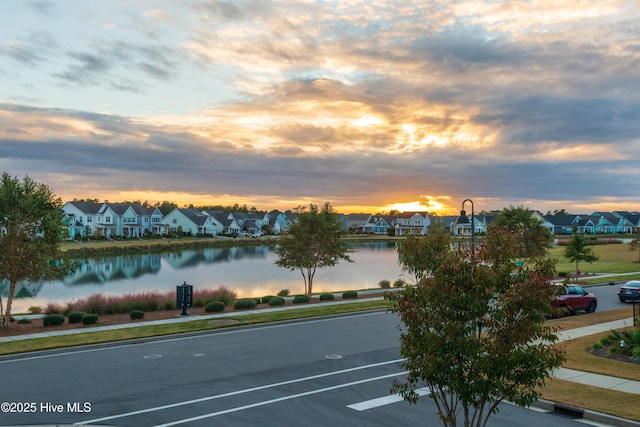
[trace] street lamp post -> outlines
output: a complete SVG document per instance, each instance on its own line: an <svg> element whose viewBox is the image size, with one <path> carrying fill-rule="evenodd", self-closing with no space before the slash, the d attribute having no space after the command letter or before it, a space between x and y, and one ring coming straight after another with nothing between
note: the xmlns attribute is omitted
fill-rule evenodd
<svg viewBox="0 0 640 427"><path fill-rule="evenodd" d="M468 202L471 204L471 253L472 261L473 263L475 252L475 235L474 212L474 205L472 200L470 199L465 199L462 203L462 208L460 214L461 217L466 217L466 212L464 209L465 203Z"/></svg>

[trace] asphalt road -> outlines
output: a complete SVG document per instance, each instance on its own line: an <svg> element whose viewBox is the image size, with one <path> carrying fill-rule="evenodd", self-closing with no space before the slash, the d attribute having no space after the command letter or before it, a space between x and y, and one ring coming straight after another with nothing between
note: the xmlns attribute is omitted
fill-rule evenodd
<svg viewBox="0 0 640 427"><path fill-rule="evenodd" d="M397 318L381 311L362 314L229 330L193 336L44 353L20 357L0 358L1 401L0 425L73 423L103 425L136 426L180 425L195 426L395 426L440 426L433 403L427 396L414 406L389 395L393 379L405 379L398 348ZM575 426L575 421L561 416L504 404L488 424L492 426Z"/></svg>

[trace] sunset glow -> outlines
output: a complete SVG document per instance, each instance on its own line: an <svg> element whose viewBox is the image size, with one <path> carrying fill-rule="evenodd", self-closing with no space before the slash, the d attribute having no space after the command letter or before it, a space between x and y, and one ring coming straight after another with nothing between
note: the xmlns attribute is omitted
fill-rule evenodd
<svg viewBox="0 0 640 427"><path fill-rule="evenodd" d="M61 199L137 200L155 203L245 205L267 210L330 202L340 212L424 211L455 215L463 199L472 198L480 211L523 205L543 211L562 209L578 214L602 210L640 210L639 168L640 102L632 88L640 87L640 51L632 34L640 15L640 6L623 0L511 1L408 1L401 4L368 1L260 1L137 2L33 1L7 0L0 3L0 78L0 167L13 176L28 175L49 185Z"/></svg>

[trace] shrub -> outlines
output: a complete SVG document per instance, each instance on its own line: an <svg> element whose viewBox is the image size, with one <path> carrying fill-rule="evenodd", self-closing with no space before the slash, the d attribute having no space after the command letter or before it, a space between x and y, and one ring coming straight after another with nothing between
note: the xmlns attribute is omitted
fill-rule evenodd
<svg viewBox="0 0 640 427"><path fill-rule="evenodd" d="M319 296L320 301L330 301L335 299L335 298L334 294L328 293L324 293Z"/></svg>
<svg viewBox="0 0 640 427"><path fill-rule="evenodd" d="M386 280L380 280L378 284L380 288L384 289L388 289L391 286L390 281L385 279Z"/></svg>
<svg viewBox="0 0 640 427"><path fill-rule="evenodd" d="M238 300L234 303L234 309L250 309L255 308L257 304L256 303L255 299L251 298L246 298Z"/></svg>
<svg viewBox="0 0 640 427"><path fill-rule="evenodd" d="M268 303L270 307L271 306L280 306L284 305L285 301L283 298L279 297L274 297L270 298Z"/></svg>
<svg viewBox="0 0 640 427"><path fill-rule="evenodd" d="M83 316L88 313L82 312L78 312L77 311L69 313L68 318L68 323L71 324L81 323L82 319Z"/></svg>
<svg viewBox="0 0 640 427"><path fill-rule="evenodd" d="M404 280L399 278L400 279L395 280L393 284L393 287L400 288L405 286L405 282Z"/></svg>
<svg viewBox="0 0 640 427"><path fill-rule="evenodd" d="M28 318L22 318L18 320L19 325L20 324L31 324L32 322L32 320Z"/></svg>
<svg viewBox="0 0 640 427"><path fill-rule="evenodd" d="M261 302L264 303L268 304L272 298L276 298L273 296L265 296L261 298Z"/></svg>
<svg viewBox="0 0 640 427"><path fill-rule="evenodd" d="M307 303L310 302L310 298L306 295L295 295L293 299L293 304Z"/></svg>
<svg viewBox="0 0 640 427"><path fill-rule="evenodd" d="M214 301L221 301L227 306L233 303L233 301L237 299L237 294L224 286L221 286L216 289L206 289L198 290L194 291L194 307L206 307L206 305Z"/></svg>
<svg viewBox="0 0 640 427"><path fill-rule="evenodd" d="M89 325L96 324L99 318L98 314L93 313L89 313L82 316L82 324L85 325Z"/></svg>
<svg viewBox="0 0 640 427"><path fill-rule="evenodd" d="M59 313L53 313L46 315L43 319L43 325L46 326L58 326L63 324L65 319L63 315Z"/></svg>
<svg viewBox="0 0 640 427"><path fill-rule="evenodd" d="M140 310L132 310L129 314L131 319L133 320L142 319L144 318L144 311Z"/></svg>
<svg viewBox="0 0 640 427"><path fill-rule="evenodd" d="M289 289L284 289L280 291L279 291L277 295L277 296L282 297L284 297L289 296L290 292Z"/></svg>
<svg viewBox="0 0 640 427"><path fill-rule="evenodd" d="M344 293L343 291L342 298L345 299L356 299L358 296L358 292L356 291L345 291Z"/></svg>
<svg viewBox="0 0 640 427"><path fill-rule="evenodd" d="M42 308L39 306L31 306L28 308L28 312L31 314L39 314L42 312Z"/></svg>
<svg viewBox="0 0 640 427"><path fill-rule="evenodd" d="M45 309L45 314L49 315L50 314L61 314L63 310L62 306L60 304L52 303L48 303Z"/></svg>
<svg viewBox="0 0 640 427"><path fill-rule="evenodd" d="M224 311L226 306L225 306L224 302L220 301L215 301L208 303L205 307L205 312L209 313L214 312L219 312Z"/></svg>

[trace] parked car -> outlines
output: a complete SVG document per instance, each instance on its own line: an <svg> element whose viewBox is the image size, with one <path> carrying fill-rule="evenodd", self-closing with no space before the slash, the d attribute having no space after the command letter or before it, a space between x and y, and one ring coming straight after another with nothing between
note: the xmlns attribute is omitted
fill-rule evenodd
<svg viewBox="0 0 640 427"><path fill-rule="evenodd" d="M640 281L636 280L628 282L622 286L618 289L618 296L621 302L632 301L636 301L640 300Z"/></svg>
<svg viewBox="0 0 640 427"><path fill-rule="evenodd" d="M568 314L572 314L578 311L585 311L589 313L596 311L597 305L597 297L592 293L586 291L581 286L569 284L558 284L551 304L552 308Z"/></svg>

